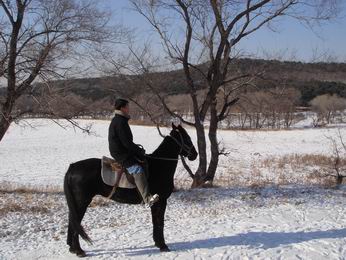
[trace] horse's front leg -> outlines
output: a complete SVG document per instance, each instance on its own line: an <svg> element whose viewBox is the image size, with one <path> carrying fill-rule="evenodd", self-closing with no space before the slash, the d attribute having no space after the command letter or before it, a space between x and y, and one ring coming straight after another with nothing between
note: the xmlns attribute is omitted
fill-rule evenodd
<svg viewBox="0 0 346 260"><path fill-rule="evenodd" d="M161 252L165 252L170 251L168 247L165 242L164 235L164 216L166 208L167 203L167 199L162 199L162 201L160 197L160 200L151 207L152 218L153 226L153 237L155 244L160 250Z"/></svg>

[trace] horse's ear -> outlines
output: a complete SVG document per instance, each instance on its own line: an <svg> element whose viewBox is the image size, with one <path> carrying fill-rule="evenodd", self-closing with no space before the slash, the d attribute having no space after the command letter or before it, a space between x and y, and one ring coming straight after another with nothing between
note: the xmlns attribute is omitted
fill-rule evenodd
<svg viewBox="0 0 346 260"><path fill-rule="evenodd" d="M173 130L177 130L181 123L181 120L178 118L176 117L172 119L172 126Z"/></svg>

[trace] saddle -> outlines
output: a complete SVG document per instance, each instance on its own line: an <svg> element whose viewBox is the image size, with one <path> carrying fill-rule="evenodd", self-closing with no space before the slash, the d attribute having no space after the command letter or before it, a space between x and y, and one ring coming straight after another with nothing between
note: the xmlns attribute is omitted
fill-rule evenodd
<svg viewBox="0 0 346 260"><path fill-rule="evenodd" d="M114 187L113 190L118 187L123 188L131 189L135 189L136 188L133 177L130 175L122 165L113 159L108 157L103 156L101 160L101 174L103 182L108 185Z"/></svg>

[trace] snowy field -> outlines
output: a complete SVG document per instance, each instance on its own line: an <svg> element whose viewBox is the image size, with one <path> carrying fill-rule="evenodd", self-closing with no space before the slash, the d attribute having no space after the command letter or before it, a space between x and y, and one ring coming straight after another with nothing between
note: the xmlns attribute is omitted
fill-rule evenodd
<svg viewBox="0 0 346 260"><path fill-rule="evenodd" d="M151 234L151 216L145 207L123 205L97 198L83 220L83 224L93 240L94 245L81 244L92 259L311 259L346 259L346 200L346 189L324 189L306 185L299 185L299 177L306 172L303 167L277 167L267 163L291 155L332 155L333 151L328 136L337 139L338 132L336 128L280 131L220 131L220 141L230 153L228 157L222 157L216 177L222 187L212 189L180 190L171 196L167 210L165 226L166 242L173 252L161 254L153 245ZM67 208L62 190L63 177L70 163L90 157L109 156L107 138L109 121L82 121L82 125L92 123L94 134L89 136L69 126L65 130L50 121L37 119L24 122L19 125L13 124L0 144L0 188L30 186L45 189L53 187L54 192L0 192L0 259L74 259L65 243L67 226ZM141 143L150 154L162 140L154 127L132 126L136 143ZM176 184L186 188L191 182L180 163L176 175ZM249 189L241 185L264 179L270 184ZM281 186L283 174L286 180L296 180ZM341 135L346 138L346 128L340 128ZM197 168L197 162L190 162L192 168ZM194 131L188 131L195 142ZM315 172L318 168L305 170Z"/></svg>
<svg viewBox="0 0 346 260"><path fill-rule="evenodd" d="M0 174L2 182L30 185L61 186L64 175L70 163L83 159L94 157L100 158L104 155L109 156L107 135L110 121L81 121L81 126L92 125L93 135L85 134L63 121L59 122L66 130L51 121L37 119L23 122L19 125L13 124L0 143ZM236 178L236 184L243 183L252 178L257 178L260 170L262 179L270 178L275 183L278 173L267 167L263 168L261 162L267 159L275 159L290 155L332 155L333 151L331 141L327 138L335 136L336 141L338 133L337 128L327 128L323 129L286 130L278 131L219 131L219 141L229 154L227 157L221 156L216 178L234 181ZM131 126L134 136L134 142L142 144L148 153L153 152L162 140L155 127L137 126ZM190 183L188 175L180 162L176 174L176 181ZM301 172L297 173L287 168L285 174L293 178L301 177ZM192 139L196 146L195 132L191 129L187 129ZM188 163L195 170L199 160ZM346 138L346 127L342 127L339 132ZM163 133L168 134L170 129L162 128Z"/></svg>

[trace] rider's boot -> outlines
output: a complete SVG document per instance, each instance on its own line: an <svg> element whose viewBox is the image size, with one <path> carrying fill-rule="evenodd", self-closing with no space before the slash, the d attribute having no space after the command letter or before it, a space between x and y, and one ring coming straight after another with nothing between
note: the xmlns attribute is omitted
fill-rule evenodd
<svg viewBox="0 0 346 260"><path fill-rule="evenodd" d="M154 205L159 199L159 195L157 194L151 195L149 191L149 186L146 177L144 173L138 173L131 175L134 177L135 183L143 199L148 208Z"/></svg>

